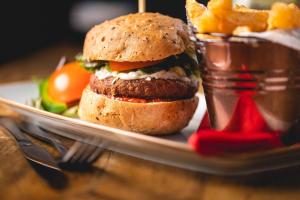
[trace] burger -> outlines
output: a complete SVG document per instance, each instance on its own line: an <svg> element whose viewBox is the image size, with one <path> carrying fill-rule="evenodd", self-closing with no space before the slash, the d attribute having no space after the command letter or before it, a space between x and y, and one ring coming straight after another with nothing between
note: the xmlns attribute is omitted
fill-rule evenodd
<svg viewBox="0 0 300 200"><path fill-rule="evenodd" d="M83 92L79 107L79 115L81 119L113 127L145 134L154 135L168 134L176 132L187 126L195 111L198 104L198 99L195 95L198 89L198 82L199 72L193 44L189 39L188 28L183 21L157 13L138 13L119 17L95 26L87 33L84 44L83 54L77 58L85 68L93 72L89 84Z"/></svg>

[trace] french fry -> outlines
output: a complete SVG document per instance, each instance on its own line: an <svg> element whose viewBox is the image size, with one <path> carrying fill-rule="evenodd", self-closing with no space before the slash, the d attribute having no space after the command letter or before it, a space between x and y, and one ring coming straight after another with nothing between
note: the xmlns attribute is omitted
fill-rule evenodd
<svg viewBox="0 0 300 200"><path fill-rule="evenodd" d="M232 8L232 0L211 0L208 4L207 10L203 5L198 3L194 0L186 0L187 4L186 7L188 15L193 25L197 28L200 33L209 33L213 32L220 33L231 34L237 27L242 26L248 26L251 30L256 31L265 31L267 27L268 11L260 11L251 9L241 6L236 6Z"/></svg>
<svg viewBox="0 0 300 200"><path fill-rule="evenodd" d="M274 29L289 29L300 28L300 9L294 4L274 3L270 12L270 16L268 22L268 28L269 30Z"/></svg>
<svg viewBox="0 0 300 200"><path fill-rule="evenodd" d="M231 12L232 10L232 0L212 0L210 1L209 1L207 6L208 10L209 10L219 18L226 18L227 14Z"/></svg>
<svg viewBox="0 0 300 200"><path fill-rule="evenodd" d="M251 32L253 31L249 28L251 27L245 26L238 26L240 27L236 27L233 32L233 35L239 35L240 33L247 32Z"/></svg>
<svg viewBox="0 0 300 200"><path fill-rule="evenodd" d="M236 27L235 28L239 26L245 26L249 27L250 30L257 32L265 31L267 29L268 23L269 12L265 10L258 10L246 8L246 7L238 5L233 8L233 13L230 15L232 16L227 19L230 20L231 20L236 23Z"/></svg>
<svg viewBox="0 0 300 200"><path fill-rule="evenodd" d="M200 4L195 0L186 0L186 6L187 14L189 18L192 23L197 29L199 33L219 33L232 34L233 32L246 31L262 32L268 29L280 29L300 28L300 11L298 7L294 4L275 3L272 7L272 11L266 10L258 10L250 9L240 5L232 6L232 0L213 0L209 1L207 8L204 5Z"/></svg>
<svg viewBox="0 0 300 200"><path fill-rule="evenodd" d="M207 9L204 5L197 3L196 0L186 0L186 7L187 15L192 24L196 27L197 27L200 21L202 15Z"/></svg>
<svg viewBox="0 0 300 200"><path fill-rule="evenodd" d="M218 17L212 12L209 9L208 11L204 12L198 25L198 31L201 33L223 33L228 34L232 33L232 32L235 27L234 23L232 23L228 21L225 19Z"/></svg>
<svg viewBox="0 0 300 200"><path fill-rule="evenodd" d="M187 15L189 19L196 28L197 28L198 32L202 33L213 32L230 32L233 28L226 24L225 25L225 21L220 17L215 16L214 13L207 9L204 5L200 4L195 0L186 0L186 5ZM226 7L226 4L218 4L218 0L216 1L211 1L209 5L210 8L217 12L218 10L221 11L223 7ZM225 0L224 3L227 3L232 1ZM222 14L226 14L225 12Z"/></svg>
<svg viewBox="0 0 300 200"><path fill-rule="evenodd" d="M216 13L210 10L205 11L201 16L197 23L198 25L198 31L201 31L202 33L213 32L224 33L229 34L233 32L237 27L241 26L245 26L249 27L252 31L256 31L258 32L266 30L267 27L268 13L267 11L258 11L250 9L242 8L227 11L225 17L221 17L224 13Z"/></svg>

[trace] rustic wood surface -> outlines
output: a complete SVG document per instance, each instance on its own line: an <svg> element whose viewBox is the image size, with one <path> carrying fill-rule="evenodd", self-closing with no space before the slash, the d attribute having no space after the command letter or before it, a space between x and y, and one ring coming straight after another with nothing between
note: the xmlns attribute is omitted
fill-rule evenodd
<svg viewBox="0 0 300 200"><path fill-rule="evenodd" d="M218 199L265 200L300 199L300 167L296 167L274 172L270 172L262 174L240 177L220 177L203 174L166 166L135 158L113 152L107 152L98 160L90 171L84 172L76 172L64 171L64 175L52 173L42 171L27 162L19 151L13 139L5 133L0 131L0 200L17 199L15 200L80 199L106 199L110 200L125 199L137 199L141 200L146 199L198 199L209 200ZM6 64L0 65L0 83L32 79L32 75L39 77L45 77L51 72L62 54L71 57L81 50L79 47L65 44L60 44L16 60ZM0 106L0 115L4 114L7 110Z"/></svg>

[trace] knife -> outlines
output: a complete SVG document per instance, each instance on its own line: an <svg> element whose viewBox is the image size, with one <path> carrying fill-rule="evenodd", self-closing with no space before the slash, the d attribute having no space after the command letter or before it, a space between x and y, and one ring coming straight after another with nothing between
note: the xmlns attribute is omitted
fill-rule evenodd
<svg viewBox="0 0 300 200"><path fill-rule="evenodd" d="M52 136L50 136L48 132L38 126L38 125L30 123L26 121L23 121L17 124L20 130L29 135L37 139L45 142L51 145L57 149L60 154L61 158L62 157L66 154L67 150L67 148L63 145L61 144L60 140L59 140Z"/></svg>
<svg viewBox="0 0 300 200"><path fill-rule="evenodd" d="M56 170L61 171L61 170L58 166L56 161L52 155L47 151L41 147L38 146L32 143L26 135L21 131L19 129L16 125L13 119L5 118L1 117L3 118L0 118L0 126L4 127L7 131L9 133L14 137L17 142L18 145L23 153L24 157L29 160L42 166Z"/></svg>

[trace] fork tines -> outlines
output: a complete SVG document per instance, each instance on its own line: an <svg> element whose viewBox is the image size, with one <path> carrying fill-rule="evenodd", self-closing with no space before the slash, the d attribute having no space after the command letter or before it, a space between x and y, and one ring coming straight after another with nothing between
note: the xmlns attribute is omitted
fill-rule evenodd
<svg viewBox="0 0 300 200"><path fill-rule="evenodd" d="M104 151L104 145L102 140L98 138L93 137L89 137L87 138L81 142L79 141L75 142L69 150L63 157L59 163L65 167L84 167L82 168L89 166L99 158L99 157Z"/></svg>

